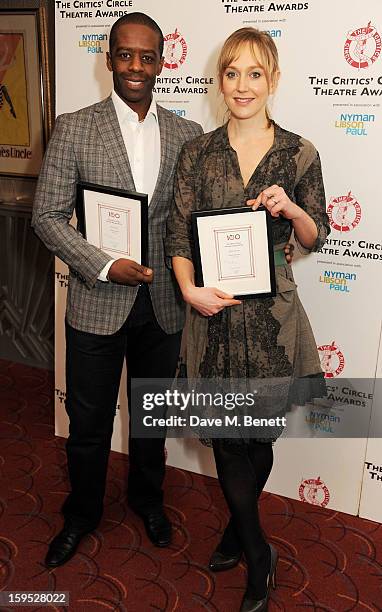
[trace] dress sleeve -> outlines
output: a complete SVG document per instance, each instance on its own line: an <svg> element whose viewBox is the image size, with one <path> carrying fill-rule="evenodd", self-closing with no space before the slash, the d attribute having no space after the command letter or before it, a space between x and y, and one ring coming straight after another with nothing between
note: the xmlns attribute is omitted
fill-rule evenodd
<svg viewBox="0 0 382 612"><path fill-rule="evenodd" d="M295 235L296 241L300 250L305 253L319 250L325 243L327 237L330 232L329 218L326 212L326 199L322 175L320 157L316 150L315 155L312 161L298 182L295 188L295 194L296 202L305 212L309 214L314 221L317 227L318 235L314 244L309 250L301 244Z"/></svg>
<svg viewBox="0 0 382 612"><path fill-rule="evenodd" d="M191 225L191 212L196 209L195 180L195 146L188 143L183 146L180 154L176 171L174 185L174 195L172 205L167 222L167 231L165 243L166 256L169 258L175 256L180 256L192 260L193 245L193 241Z"/></svg>

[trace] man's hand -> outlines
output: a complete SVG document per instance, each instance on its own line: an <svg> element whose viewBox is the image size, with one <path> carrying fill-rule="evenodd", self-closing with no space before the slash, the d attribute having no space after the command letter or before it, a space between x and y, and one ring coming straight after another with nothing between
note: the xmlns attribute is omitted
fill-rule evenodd
<svg viewBox="0 0 382 612"><path fill-rule="evenodd" d="M286 260L288 264L291 264L292 261L294 256L294 245L291 243L287 243L284 247L284 252Z"/></svg>
<svg viewBox="0 0 382 612"><path fill-rule="evenodd" d="M131 286L135 286L143 282L147 283L151 283L153 279L153 271L149 268L143 266L132 260L122 258L115 261L111 266L108 273L108 279L116 283L129 285Z"/></svg>

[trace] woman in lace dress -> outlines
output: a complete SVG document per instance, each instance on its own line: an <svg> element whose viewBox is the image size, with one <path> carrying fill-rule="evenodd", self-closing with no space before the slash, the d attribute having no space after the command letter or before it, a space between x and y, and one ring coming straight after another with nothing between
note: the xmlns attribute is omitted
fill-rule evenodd
<svg viewBox="0 0 382 612"><path fill-rule="evenodd" d="M325 242L329 229L319 155L312 144L300 136L284 129L270 119L267 103L269 96L275 91L279 77L278 53L274 43L268 34L249 27L234 32L223 44L218 63L220 89L229 112L229 120L225 125L186 144L181 153L175 183L175 203L169 217L166 248L184 299L191 307L187 347L187 371L189 378L237 379L286 378L304 380L297 390L297 402L302 403L323 394L323 379L316 345L309 322L298 296L290 265L280 256L293 231L299 247L307 252L319 249ZM232 516L221 541L210 561L210 569L214 571L229 569L238 563L244 551L248 569L248 582L240 612L267 610L269 591L277 561L277 552L266 540L260 526L257 501L270 473L273 461L272 441L281 433L281 428L272 438L239 440L213 439L212 443L219 479ZM213 287L195 287L192 244L191 211L242 206L246 204L255 209L262 205L270 211L275 254L277 294L274 298L236 299Z"/></svg>

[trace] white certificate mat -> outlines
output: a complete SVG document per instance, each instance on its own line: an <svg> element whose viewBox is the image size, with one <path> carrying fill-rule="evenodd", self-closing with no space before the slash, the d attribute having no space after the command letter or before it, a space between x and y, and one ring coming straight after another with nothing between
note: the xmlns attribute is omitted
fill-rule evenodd
<svg viewBox="0 0 382 612"><path fill-rule="evenodd" d="M78 199L77 208L79 212L80 226L88 242L110 255L113 259L126 258L144 264L147 256L147 195L130 192L80 182L78 186Z"/></svg>
<svg viewBox="0 0 382 612"><path fill-rule="evenodd" d="M214 228L215 247L217 260L218 280L222 281L243 278L255 278L255 272L253 246L253 228L250 225L246 226L231 226L224 228Z"/></svg>
<svg viewBox="0 0 382 612"><path fill-rule="evenodd" d="M100 248L110 254L123 252L127 256L131 257L131 210L125 210L121 208L113 207L103 204L99 204L99 217L100 239Z"/></svg>
<svg viewBox="0 0 382 612"><path fill-rule="evenodd" d="M244 297L266 296L275 295L274 266L273 249L269 217L265 209L254 211L248 208L234 208L211 211L199 211L193 214L193 227L196 253L195 262L197 281L199 285L214 287L231 294Z"/></svg>

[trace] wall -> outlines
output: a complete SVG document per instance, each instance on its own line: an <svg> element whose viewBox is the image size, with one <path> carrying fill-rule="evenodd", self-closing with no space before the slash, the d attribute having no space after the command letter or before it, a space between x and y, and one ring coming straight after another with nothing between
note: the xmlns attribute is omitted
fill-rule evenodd
<svg viewBox="0 0 382 612"><path fill-rule="evenodd" d="M334 410L297 406L289 421L290 429L304 432L298 437L280 440L276 446L276 464L267 488L274 492L354 514L358 511L372 402L381 322L381 296L376 278L381 264L381 213L378 204L379 176L375 169L380 147L381 124L382 62L381 56L382 10L379 0L369 0L366 11L344 0L277 3L266 0L200 0L182 3L172 0L162 3L152 0L129 0L115 9L115 3L100 0L85 16L73 8L73 3L57 5L57 113L70 112L104 97L111 91L111 77L104 67L110 26L122 11L141 10L150 14L161 24L166 38L165 67L157 83L156 100L181 116L199 121L207 131L220 124L223 112L217 89L215 66L219 49L226 36L239 27L250 25L270 31L280 51L282 75L272 106L272 112L277 122L313 141L321 154L332 232L321 252L294 260L294 270L299 292L313 326L324 369L338 404ZM56 290L57 310L57 434L65 433L62 331L66 270L58 261ZM214 473L211 454L196 443L168 440L168 462L197 472ZM114 448L126 451L126 409L124 393L122 389L113 442ZM67 87L74 79L78 86ZM355 435L347 435L350 425Z"/></svg>

